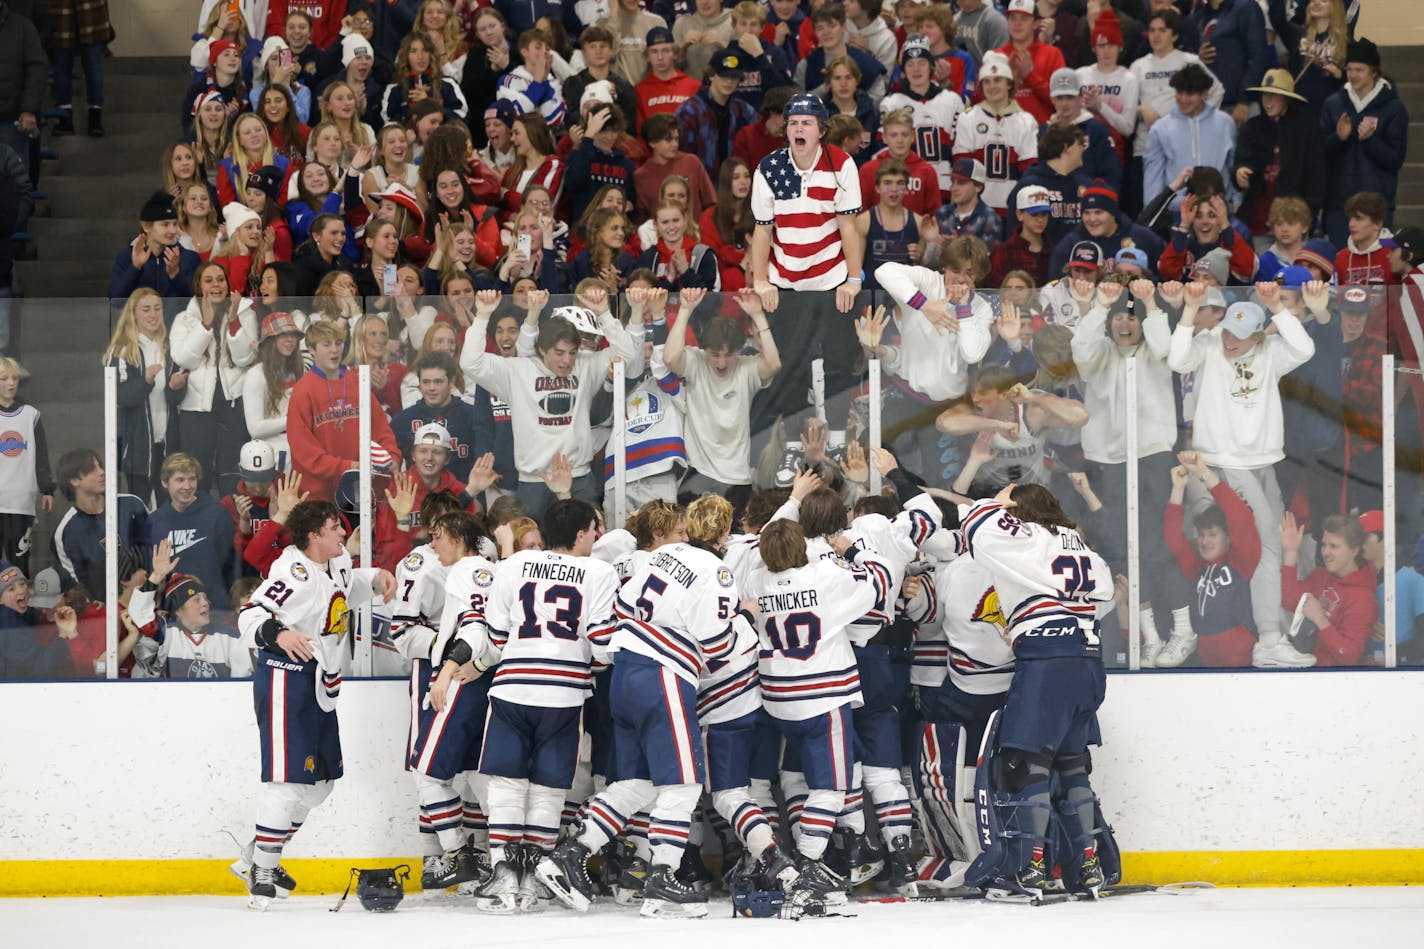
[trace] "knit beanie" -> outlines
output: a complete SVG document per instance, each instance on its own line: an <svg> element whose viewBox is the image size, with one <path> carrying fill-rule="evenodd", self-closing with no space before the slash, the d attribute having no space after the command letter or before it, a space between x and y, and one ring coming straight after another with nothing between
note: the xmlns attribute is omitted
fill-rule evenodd
<svg viewBox="0 0 1424 949"><path fill-rule="evenodd" d="M168 220L177 220L177 213L172 195L164 191L155 191L147 198L142 207L139 216L140 222L149 223Z"/></svg>
<svg viewBox="0 0 1424 949"><path fill-rule="evenodd" d="M261 219L259 215L244 204L237 202L232 202L223 207L222 211L226 232L229 238L233 237L242 226L249 221L260 223Z"/></svg>

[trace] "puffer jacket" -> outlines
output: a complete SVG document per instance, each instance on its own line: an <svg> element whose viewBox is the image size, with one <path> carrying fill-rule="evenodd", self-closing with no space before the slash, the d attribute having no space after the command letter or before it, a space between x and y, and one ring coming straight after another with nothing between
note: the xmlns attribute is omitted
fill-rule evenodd
<svg viewBox="0 0 1424 949"><path fill-rule="evenodd" d="M10 123L26 112L38 115L47 82L48 63L38 30L30 20L13 12L4 0L0 0L0 121Z"/></svg>
<svg viewBox="0 0 1424 949"><path fill-rule="evenodd" d="M245 369L255 363L259 338L259 321L249 302L241 299L236 317L228 320L225 314L218 317L211 329L204 327L198 299L194 298L176 318L170 331L170 351L173 362L190 373L179 411L210 412L220 385L222 398L234 403L242 398Z"/></svg>

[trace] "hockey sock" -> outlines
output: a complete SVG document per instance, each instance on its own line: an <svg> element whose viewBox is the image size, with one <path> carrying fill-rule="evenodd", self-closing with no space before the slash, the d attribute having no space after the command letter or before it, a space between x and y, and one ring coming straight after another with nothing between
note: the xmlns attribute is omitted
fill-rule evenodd
<svg viewBox="0 0 1424 949"><path fill-rule="evenodd" d="M785 814L785 822L790 828L793 838L799 840L802 829L800 825L803 811L808 795L808 786L803 772L792 772L788 771L781 774L781 783L786 807Z"/></svg>
<svg viewBox="0 0 1424 949"><path fill-rule="evenodd" d="M518 843L523 839L528 795L530 786L528 780L490 775L486 805L489 827L490 858L493 866L506 859L505 848Z"/></svg>
<svg viewBox="0 0 1424 949"><path fill-rule="evenodd" d="M704 844L706 831L705 816L701 804L701 796L699 793L699 801L695 806L691 818L691 824L689 829L688 846L700 847Z"/></svg>
<svg viewBox="0 0 1424 949"><path fill-rule="evenodd" d="M255 828L253 862L256 866L270 869L278 866L293 823L293 815L301 804L303 786L280 782L267 782L262 784L257 810Z"/></svg>
<svg viewBox="0 0 1424 949"><path fill-rule="evenodd" d="M726 821L747 851L754 855L760 855L774 840L773 831L762 808L752 798L748 787L716 792L712 795L715 812Z"/></svg>
<svg viewBox="0 0 1424 949"><path fill-rule="evenodd" d="M651 864L652 855L649 834L651 819L649 811L640 811L631 818L623 834L625 840L633 846L635 857Z"/></svg>
<svg viewBox="0 0 1424 949"><path fill-rule="evenodd" d="M462 825L469 843L478 851L487 851L489 846L488 829L488 819L479 802L466 799L463 803L463 816Z"/></svg>
<svg viewBox="0 0 1424 949"><path fill-rule="evenodd" d="M759 806L773 833L778 834L781 829L781 815L776 803L772 789L770 779L751 778L750 791L751 799Z"/></svg>
<svg viewBox="0 0 1424 949"><path fill-rule="evenodd" d="M436 833L427 815L421 810L418 818L421 852L422 857L440 856L443 851Z"/></svg>
<svg viewBox="0 0 1424 949"><path fill-rule="evenodd" d="M845 793L842 809L837 819L837 826L847 828L857 835L865 833L865 818L863 804L864 795L863 788L863 768L858 760L853 766L850 788Z"/></svg>
<svg viewBox="0 0 1424 949"><path fill-rule="evenodd" d="M584 828L579 840L583 845L593 852L600 850L622 830L632 816L652 801L656 795L655 789L650 781L641 779L614 782L589 800L583 808Z"/></svg>
<svg viewBox="0 0 1424 949"><path fill-rule="evenodd" d="M459 794L454 791L450 783L429 776L417 771L412 773L416 784L422 814L438 839L441 851L446 852L457 850L464 844L466 837L463 825L463 803Z"/></svg>
<svg viewBox="0 0 1424 949"><path fill-rule="evenodd" d="M652 864L677 868L681 864L683 853L689 842L693 815L702 791L701 784L686 784L660 787L650 812L649 839L652 855Z"/></svg>
<svg viewBox="0 0 1424 949"><path fill-rule="evenodd" d="M721 851L725 854L735 850L740 846L740 840L736 835L728 821L716 807L715 801L711 795L704 795L703 801L700 808L718 841Z"/></svg>
<svg viewBox="0 0 1424 949"><path fill-rule="evenodd" d="M887 841L910 835L913 829L913 816L905 786L901 782L898 769L866 766L864 770L865 786L875 806L876 819L883 839Z"/></svg>
<svg viewBox="0 0 1424 949"><path fill-rule="evenodd" d="M545 853L552 851L558 838L561 816L565 798L565 789L530 784L528 791L523 830L523 838L526 844L532 844Z"/></svg>
<svg viewBox="0 0 1424 949"><path fill-rule="evenodd" d="M845 791L812 788L807 794L800 821L800 833L797 839L797 849L807 857L819 860L824 853L838 817L844 805Z"/></svg>

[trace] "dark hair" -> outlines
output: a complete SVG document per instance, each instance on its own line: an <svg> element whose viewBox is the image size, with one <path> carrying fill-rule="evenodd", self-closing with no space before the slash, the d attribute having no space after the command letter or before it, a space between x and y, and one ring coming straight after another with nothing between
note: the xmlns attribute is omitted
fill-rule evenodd
<svg viewBox="0 0 1424 949"><path fill-rule="evenodd" d="M609 112L609 117L604 126L602 131L609 131L622 134L627 129L627 121L621 109L613 103L599 102L589 109L589 117L598 112L605 111Z"/></svg>
<svg viewBox="0 0 1424 949"><path fill-rule="evenodd" d="M858 0L859 5L864 13L873 20L880 17L882 13L884 0Z"/></svg>
<svg viewBox="0 0 1424 949"><path fill-rule="evenodd" d="M479 553L481 539L490 539L481 518L467 511L457 509L440 514L431 522L425 521L425 504L422 503L422 523L429 523L432 531L439 530L447 536L460 542L467 554ZM454 500L448 492L438 492L426 498L427 502L443 494Z"/></svg>
<svg viewBox="0 0 1424 949"><path fill-rule="evenodd" d="M768 569L775 573L804 566L808 563L805 534L800 524L794 521L779 519L766 525L760 534L758 546L762 558Z"/></svg>
<svg viewBox="0 0 1424 949"><path fill-rule="evenodd" d="M737 199L732 194L732 179L738 169L745 169L754 177L754 172L746 161L736 156L730 156L721 162L717 190L717 203L713 213L714 227L723 243L739 248L746 246L750 235L756 225L750 202L750 188L745 198Z"/></svg>
<svg viewBox="0 0 1424 949"><path fill-rule="evenodd" d="M679 134L679 126L676 117L669 113L658 113L648 117L643 126L643 138L646 143L651 144Z"/></svg>
<svg viewBox="0 0 1424 949"><path fill-rule="evenodd" d="M585 28L580 35L580 46L600 42L610 46L616 45L613 35L607 28L595 25Z"/></svg>
<svg viewBox="0 0 1424 949"><path fill-rule="evenodd" d="M571 342L577 349L581 344L581 339L577 330L571 322L560 317L548 319L540 328L536 341L536 352L541 355L551 349L560 342Z"/></svg>
<svg viewBox="0 0 1424 949"><path fill-rule="evenodd" d="M1225 181L1219 169L1209 166L1197 166L1192 170L1186 185L1186 192L1198 198L1225 195Z"/></svg>
<svg viewBox="0 0 1424 949"><path fill-rule="evenodd" d="M521 54L531 45L535 42L540 42L552 49L554 45L548 33L536 27L524 30L518 37L516 44L517 48ZM552 17L549 22L553 22Z"/></svg>
<svg viewBox="0 0 1424 949"><path fill-rule="evenodd" d="M530 513L527 507L515 495L508 495L494 500L490 505L487 515L487 523L492 526L508 523L522 517L529 517Z"/></svg>
<svg viewBox="0 0 1424 949"><path fill-rule="evenodd" d="M1371 191L1362 191L1354 194L1344 202L1343 210L1347 218L1359 216L1365 217L1377 224L1383 224L1387 218L1389 208L1386 200L1381 194Z"/></svg>
<svg viewBox="0 0 1424 949"><path fill-rule="evenodd" d="M419 509L420 521L422 525L432 525L446 514L463 511L463 507L455 496L448 488L429 493L422 502Z"/></svg>
<svg viewBox="0 0 1424 949"><path fill-rule="evenodd" d="M1056 497L1045 486L1034 484L1020 484L1015 487L1012 494L1013 507L1010 512L1020 521L1041 525L1056 534L1059 529L1076 529L1076 525L1064 513Z"/></svg>
<svg viewBox="0 0 1424 949"><path fill-rule="evenodd" d="M829 536L843 531L846 526L846 508L840 495L834 490L828 487L823 487L814 491L801 501L800 522L806 536L811 538Z"/></svg>
<svg viewBox="0 0 1424 949"><path fill-rule="evenodd" d="M1180 13L1174 8L1169 7L1161 10L1150 12L1146 18L1146 24L1149 28L1154 20L1161 20L1166 27L1179 37L1182 17Z"/></svg>
<svg viewBox="0 0 1424 949"><path fill-rule="evenodd" d="M845 9L841 3L826 3L810 15L813 25L824 22L831 21L845 24L847 20Z"/></svg>
<svg viewBox="0 0 1424 949"><path fill-rule="evenodd" d="M293 94L285 85L270 83L263 88L259 97L257 113L269 133L269 139L280 139L283 147L275 152L290 159L305 158L305 142L300 131L302 127L298 117ZM275 125L268 120L263 106L266 96L274 92L280 93L286 101L287 109L285 115L279 123Z"/></svg>
<svg viewBox="0 0 1424 949"><path fill-rule="evenodd" d="M428 369L435 369L445 372L448 379L452 380L456 378L457 367L453 358L448 353L440 352L430 352L421 357L417 362L414 368L417 380L422 372Z"/></svg>
<svg viewBox="0 0 1424 949"><path fill-rule="evenodd" d="M974 379L973 390L987 390L992 389L1001 393L1006 392L1019 382L1018 376L1006 366L994 364L982 365Z"/></svg>
<svg viewBox="0 0 1424 949"><path fill-rule="evenodd" d="M892 519L899 513L899 507L894 499L883 494L870 494L861 498L853 507L853 512L856 517L868 514L880 514L888 519Z"/></svg>
<svg viewBox="0 0 1424 949"><path fill-rule="evenodd" d="M1169 85L1174 91L1201 94L1209 93L1213 83L1213 77L1204 67L1194 62L1190 62L1171 76Z"/></svg>
<svg viewBox="0 0 1424 949"><path fill-rule="evenodd" d="M310 544L310 536L321 531L330 520L342 521L341 513L332 502L324 500L307 500L297 504L289 514L285 527L292 539L292 544L304 552Z"/></svg>
<svg viewBox="0 0 1424 949"><path fill-rule="evenodd" d="M775 513L791 497L788 489L763 489L752 494L743 513L742 520L744 529L750 532L757 532L764 527Z"/></svg>
<svg viewBox="0 0 1424 949"><path fill-rule="evenodd" d="M345 230L346 225L343 217L337 214L331 213L323 213L317 215L313 221L309 233L309 241L315 244L317 236L321 233L333 222L340 223Z"/></svg>
<svg viewBox="0 0 1424 949"><path fill-rule="evenodd" d="M555 501L543 515L541 531L548 550L569 550L576 543L579 533L589 530L598 520L597 512L591 503L580 499L570 498Z"/></svg>
<svg viewBox="0 0 1424 949"><path fill-rule="evenodd" d="M282 298L296 296L297 274L295 266L289 262L275 261L265 265L260 273L264 275L270 271L276 273L278 296Z"/></svg>
<svg viewBox="0 0 1424 949"><path fill-rule="evenodd" d="M1194 516L1193 521L1194 530L1198 533L1211 529L1220 529L1229 536L1229 526L1223 510L1218 505L1211 505Z"/></svg>
<svg viewBox="0 0 1424 949"><path fill-rule="evenodd" d="M96 451L86 448L70 450L60 458L57 464L57 478L63 496L72 503L76 499L75 491L71 482L80 480L103 462Z"/></svg>
<svg viewBox="0 0 1424 949"><path fill-rule="evenodd" d="M727 317L718 316L710 319L700 335L700 342L704 350L725 350L735 355L740 352L747 339L746 333L739 323Z"/></svg>
<svg viewBox="0 0 1424 949"><path fill-rule="evenodd" d="M765 93L760 111L760 115L764 117L782 114L786 106L796 93L795 87L791 85L774 87Z"/></svg>
<svg viewBox="0 0 1424 949"><path fill-rule="evenodd" d="M1085 136L1081 127L1075 124L1070 126L1056 125L1050 125L1040 138L1038 148L1038 156L1041 161L1048 161L1056 159L1068 148L1082 140Z"/></svg>
<svg viewBox="0 0 1424 949"><path fill-rule="evenodd" d="M1322 533L1331 533L1342 539L1347 546L1357 551L1363 546L1365 538L1365 531L1357 518L1341 514L1333 514L1324 518L1321 524Z"/></svg>

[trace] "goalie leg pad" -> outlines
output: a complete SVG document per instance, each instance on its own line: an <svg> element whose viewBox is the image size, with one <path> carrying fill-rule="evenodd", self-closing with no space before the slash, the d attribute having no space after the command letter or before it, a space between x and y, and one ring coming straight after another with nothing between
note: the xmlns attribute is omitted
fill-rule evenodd
<svg viewBox="0 0 1424 949"><path fill-rule="evenodd" d="M1030 862L1034 847L1043 845L1051 815L1050 786L1052 754L997 747L987 761L982 754L976 774L976 793L977 841L982 851L968 870L965 881L969 886L984 886L999 878L1012 877ZM985 747L993 747L997 741L1000 716L996 713L985 735Z"/></svg>
<svg viewBox="0 0 1424 949"><path fill-rule="evenodd" d="M955 859L967 859L966 831L973 831L960 825L957 808L962 791L958 784L965 757L965 733L962 726L954 722L929 722L922 727L917 766L915 770L916 786L923 816L923 830L937 857Z"/></svg>

